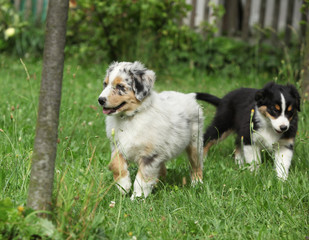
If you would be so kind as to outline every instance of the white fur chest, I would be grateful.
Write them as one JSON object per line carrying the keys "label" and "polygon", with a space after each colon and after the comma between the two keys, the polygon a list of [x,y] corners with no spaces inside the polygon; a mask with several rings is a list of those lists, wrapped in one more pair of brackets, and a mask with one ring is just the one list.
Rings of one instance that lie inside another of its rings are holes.
{"label": "white fur chest", "polygon": [[[143,149],[144,143],[140,140],[142,139],[141,132],[135,130],[138,129],[136,118],[134,122],[127,119],[125,120],[115,117],[106,117],[106,131],[107,135],[111,142],[112,149],[118,148],[116,149],[124,155],[126,159],[130,160],[130,159],[134,161],[135,156]],[[114,136],[112,136],[112,131],[114,131]],[[115,145],[116,142],[116,147]]]}
{"label": "white fur chest", "polygon": [[277,133],[271,128],[261,128],[259,129],[253,133],[253,142],[254,140],[255,144],[258,144],[263,148],[271,149],[273,146],[273,144],[277,143],[281,136],[282,135]]}
{"label": "white fur chest", "polygon": [[254,131],[253,134],[253,141],[257,144],[261,146],[263,148],[271,149],[272,148],[274,144],[278,142],[282,135],[282,134],[275,132],[275,131],[270,125],[270,124],[269,120],[265,118],[257,111],[256,110],[257,115],[256,116],[258,119],[258,126],[259,126],[258,130]]}

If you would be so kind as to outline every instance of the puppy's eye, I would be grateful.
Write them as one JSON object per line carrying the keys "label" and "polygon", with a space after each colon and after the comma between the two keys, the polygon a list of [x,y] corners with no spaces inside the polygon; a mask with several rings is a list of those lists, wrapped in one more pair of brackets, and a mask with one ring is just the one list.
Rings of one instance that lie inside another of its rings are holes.
{"label": "puppy's eye", "polygon": [[276,105],[272,107],[273,112],[276,113],[280,113],[281,109],[279,105],[277,103]]}
{"label": "puppy's eye", "polygon": [[120,84],[117,84],[116,87],[116,89],[123,91],[125,90],[125,89],[124,85]]}
{"label": "puppy's eye", "polygon": [[290,105],[287,110],[288,112],[292,111],[292,105]]}
{"label": "puppy's eye", "polygon": [[106,89],[107,84],[105,81],[103,84],[104,89],[105,87]]}

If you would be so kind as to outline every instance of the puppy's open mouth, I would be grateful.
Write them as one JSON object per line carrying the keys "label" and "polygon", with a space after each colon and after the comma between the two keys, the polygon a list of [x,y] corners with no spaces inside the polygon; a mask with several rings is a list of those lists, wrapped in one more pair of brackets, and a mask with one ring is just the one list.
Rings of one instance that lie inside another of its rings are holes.
{"label": "puppy's open mouth", "polygon": [[124,102],[119,105],[113,108],[109,108],[103,107],[103,113],[108,115],[113,113],[117,111],[119,109],[127,103],[125,102]]}
{"label": "puppy's open mouth", "polygon": [[287,131],[289,129],[283,130],[278,130],[274,128],[274,129],[277,133],[281,134]]}

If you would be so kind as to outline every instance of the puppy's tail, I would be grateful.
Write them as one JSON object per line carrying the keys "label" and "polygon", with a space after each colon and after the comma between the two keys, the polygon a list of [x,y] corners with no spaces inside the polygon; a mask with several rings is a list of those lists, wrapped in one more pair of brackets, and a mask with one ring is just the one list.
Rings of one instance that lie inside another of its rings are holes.
{"label": "puppy's tail", "polygon": [[221,100],[221,99],[213,95],[206,93],[196,93],[196,99],[199,100],[205,101],[217,107],[220,104]]}

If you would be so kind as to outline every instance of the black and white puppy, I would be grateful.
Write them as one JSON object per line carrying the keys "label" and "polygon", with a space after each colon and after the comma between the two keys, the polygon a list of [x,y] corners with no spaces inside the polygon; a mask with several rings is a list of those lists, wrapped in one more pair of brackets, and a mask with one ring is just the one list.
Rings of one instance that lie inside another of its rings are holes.
{"label": "black and white puppy", "polygon": [[261,89],[240,88],[229,93],[221,99],[206,93],[197,93],[197,99],[206,101],[216,106],[217,108],[216,114],[211,124],[207,129],[204,135],[204,154],[206,155],[212,145],[228,136],[232,131],[237,133],[235,159],[239,165],[243,165],[244,161],[249,164],[252,170],[256,168],[261,161],[260,150],[265,148],[273,150],[275,154],[275,167],[278,177],[283,180],[287,180],[290,165],[292,159],[295,136],[297,131],[298,119],[297,112],[300,111],[300,96],[296,88],[292,84],[282,85],[270,82]]}
{"label": "black and white puppy", "polygon": [[105,79],[103,84],[104,88],[98,100],[103,109],[103,113],[106,114],[106,133],[111,142],[112,154],[111,161],[109,167],[113,174],[119,190],[124,193],[129,192],[132,184],[128,167],[129,162],[135,162],[139,167],[137,175],[134,182],[134,190],[131,199],[142,196],[147,197],[156,183],[159,175],[166,175],[165,163],[179,154],[184,150],[187,150],[192,172],[191,178],[193,183],[202,182],[203,172],[203,121],[204,123],[203,111],[197,102],[195,93],[185,94],[177,92],[169,91],[158,93],[152,89],[155,81],[155,72],[146,68],[141,63],[137,62],[115,62],[108,67]]}

